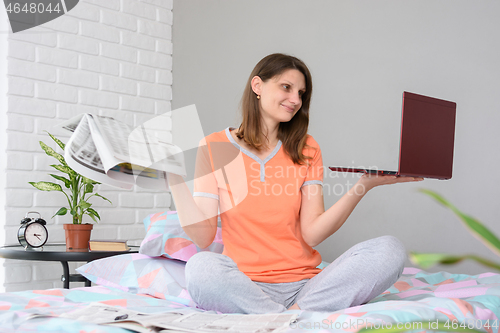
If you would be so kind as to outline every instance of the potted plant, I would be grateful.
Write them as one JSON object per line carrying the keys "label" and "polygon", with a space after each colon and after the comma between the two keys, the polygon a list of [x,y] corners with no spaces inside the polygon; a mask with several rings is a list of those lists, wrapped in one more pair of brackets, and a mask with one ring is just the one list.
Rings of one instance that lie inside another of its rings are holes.
{"label": "potted plant", "polygon": [[[66,245],[67,249],[74,250],[88,249],[88,243],[93,224],[83,223],[83,216],[88,215],[96,224],[100,218],[99,214],[91,207],[93,205],[87,201],[92,197],[97,196],[111,203],[108,199],[94,192],[95,186],[99,183],[83,176],[72,169],[68,166],[63,156],[40,140],[40,145],[46,154],[58,160],[60,164],[50,165],[52,167],[66,175],[67,177],[50,174],[55,179],[62,182],[67,191],[60,185],[55,183],[42,181],[38,182],[28,182],[37,189],[44,191],[57,191],[61,192],[66,196],[68,203],[68,207],[62,207],[56,212],[52,218],[58,215],[62,216],[68,213],[72,216],[72,224],[64,224],[66,239]],[[63,151],[66,145],[60,140],[49,133],[48,134]]]}

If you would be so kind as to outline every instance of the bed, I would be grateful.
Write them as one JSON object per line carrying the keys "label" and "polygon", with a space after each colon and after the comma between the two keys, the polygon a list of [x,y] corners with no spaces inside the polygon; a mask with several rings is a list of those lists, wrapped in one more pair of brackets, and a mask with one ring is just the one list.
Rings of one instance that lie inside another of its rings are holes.
{"label": "bed", "polygon": [[[167,312],[188,313],[205,311],[196,307],[185,288],[184,271],[185,261],[200,249],[196,248],[183,232],[172,212],[151,215],[144,221],[147,233],[139,253],[129,253],[89,262],[76,270],[94,283],[92,287],[65,289],[35,290],[0,294],[0,332],[130,332],[120,328],[93,324],[62,318],[62,314],[81,309],[91,304],[99,303],[147,313]],[[445,272],[431,273],[412,267],[406,267],[400,279],[389,289],[366,304],[328,313],[290,310],[285,313],[297,314],[297,320],[289,325],[287,332],[356,332],[366,326],[383,327],[403,327],[403,323],[419,321],[432,325],[438,321],[447,324],[451,328],[459,325],[487,332],[499,332],[500,304],[500,274],[486,273],[475,275],[453,274]],[[214,243],[207,250],[220,252],[223,247],[219,232]],[[32,314],[45,314],[46,316],[32,318]]]}
{"label": "bed", "polygon": [[[161,258],[153,258],[140,254],[125,254],[120,256],[117,264],[128,271],[132,267],[142,267],[136,282],[123,270],[120,285],[106,280],[105,273],[99,277],[95,275],[99,269],[102,274],[106,269],[96,267],[98,263],[84,265],[83,272],[94,281],[103,284],[90,287],[67,289],[33,290],[0,294],[0,332],[129,332],[119,328],[81,322],[58,317],[61,314],[81,308],[95,302],[148,313],[175,311],[184,313],[201,312],[192,301],[183,286],[182,270],[185,263],[176,260]],[[366,304],[330,313],[313,312],[294,310],[288,312],[299,314],[296,322],[290,324],[288,332],[355,332],[370,323],[377,327],[383,324],[385,326],[414,321],[434,322],[438,320],[453,325],[453,321],[489,332],[498,332],[498,320],[500,316],[500,274],[486,273],[473,276],[443,272],[429,273],[413,267],[406,267],[401,278],[390,289]],[[35,314],[47,314],[52,317],[28,318]],[[109,266],[110,258],[100,260],[103,266]],[[161,281],[166,281],[162,288],[154,285]]]}

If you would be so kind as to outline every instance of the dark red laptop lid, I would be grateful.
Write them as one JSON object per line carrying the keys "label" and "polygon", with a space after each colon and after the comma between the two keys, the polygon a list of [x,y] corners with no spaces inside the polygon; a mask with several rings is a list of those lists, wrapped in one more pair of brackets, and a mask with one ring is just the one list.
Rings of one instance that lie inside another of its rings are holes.
{"label": "dark red laptop lid", "polygon": [[403,110],[401,132],[399,167],[399,174],[409,176],[418,176],[442,179],[449,179],[452,177],[456,108],[456,103],[407,92],[403,92]]}

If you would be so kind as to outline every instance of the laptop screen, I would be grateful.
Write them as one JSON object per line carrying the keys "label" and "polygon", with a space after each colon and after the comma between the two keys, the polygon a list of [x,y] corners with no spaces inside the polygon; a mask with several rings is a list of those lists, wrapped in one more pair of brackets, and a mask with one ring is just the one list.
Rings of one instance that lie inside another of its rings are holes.
{"label": "laptop screen", "polygon": [[450,179],[452,176],[454,140],[456,109],[456,103],[433,98],[406,92],[403,92],[403,111],[401,131],[399,168],[399,173],[403,175],[429,177],[443,179]]}

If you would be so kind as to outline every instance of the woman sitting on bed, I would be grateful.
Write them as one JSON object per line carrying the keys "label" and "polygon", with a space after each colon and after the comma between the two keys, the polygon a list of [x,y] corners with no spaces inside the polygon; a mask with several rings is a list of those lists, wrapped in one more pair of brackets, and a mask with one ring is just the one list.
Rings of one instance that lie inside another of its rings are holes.
{"label": "woman sitting on bed", "polygon": [[188,292],[200,308],[228,313],[257,313],[280,312],[290,309],[329,312],[366,303],[386,290],[397,281],[403,270],[406,253],[403,244],[393,236],[383,236],[356,244],[323,270],[316,268],[322,261],[319,253],[313,249],[340,228],[367,191],[380,185],[417,181],[421,178],[386,176],[362,175],[357,183],[337,202],[325,212],[322,192],[323,166],[320,147],[313,137],[307,134],[312,86],[310,71],[300,59],[283,54],[272,54],[261,60],[250,75],[242,100],[243,121],[238,128],[229,128],[209,135],[201,142],[197,157],[193,196],[180,176],[170,175],[168,179],[183,229],[200,248],[210,246],[216,234],[218,217],[220,213],[224,253],[200,252],[193,256],[186,265],[186,283]]}

